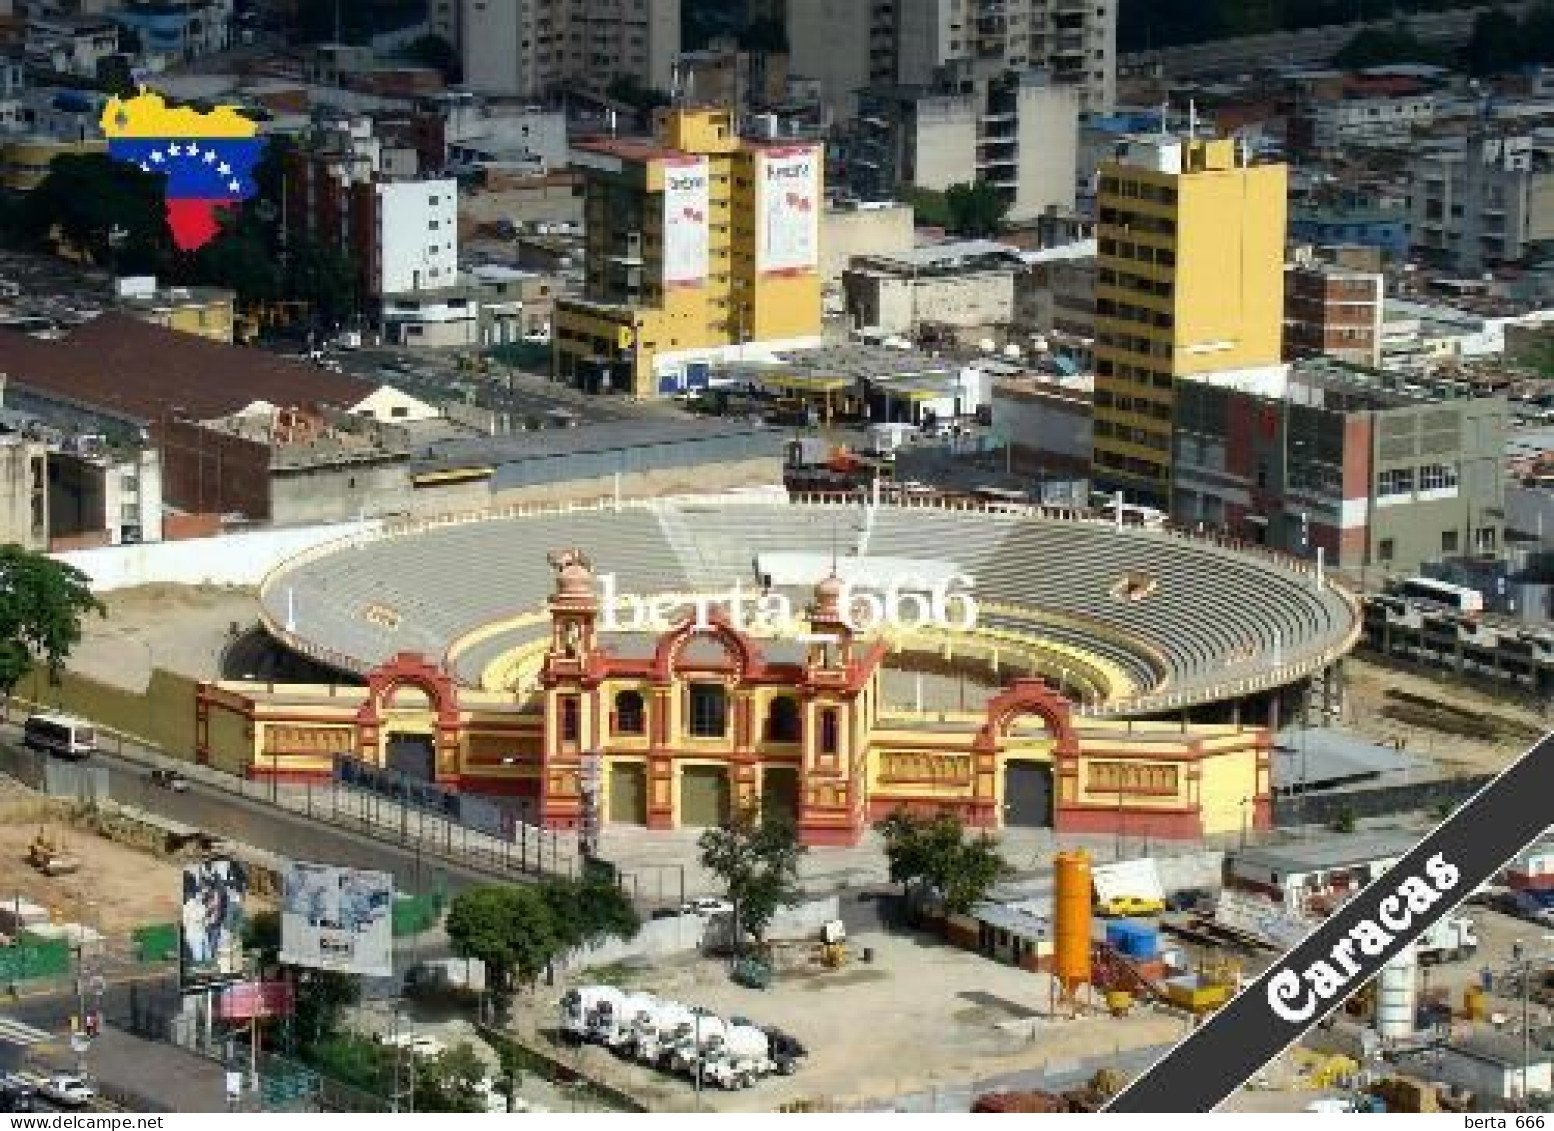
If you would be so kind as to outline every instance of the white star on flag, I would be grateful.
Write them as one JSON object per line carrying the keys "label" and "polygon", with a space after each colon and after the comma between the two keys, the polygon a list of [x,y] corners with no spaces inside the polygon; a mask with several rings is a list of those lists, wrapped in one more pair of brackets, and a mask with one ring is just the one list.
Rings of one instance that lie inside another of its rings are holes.
{"label": "white star on flag", "polygon": [[208,165],[214,164],[218,159],[218,154],[213,150],[207,150],[204,155],[204,163]]}
{"label": "white star on flag", "polygon": [[229,189],[234,193],[241,191],[241,183],[236,180],[229,181]]}
{"label": "white star on flag", "polygon": [[231,166],[224,162],[218,166],[218,171],[222,176],[226,176],[230,175],[232,171]]}
{"label": "white star on flag", "polygon": [[150,156],[151,161],[156,164],[163,164],[165,159],[163,154],[159,151],[153,151]]}
{"label": "white star on flag", "polygon": [[148,173],[152,170],[151,169],[149,164],[143,162],[139,164],[140,171]]}
{"label": "white star on flag", "polygon": [[182,149],[177,143],[169,145],[169,153],[174,157],[182,155]]}

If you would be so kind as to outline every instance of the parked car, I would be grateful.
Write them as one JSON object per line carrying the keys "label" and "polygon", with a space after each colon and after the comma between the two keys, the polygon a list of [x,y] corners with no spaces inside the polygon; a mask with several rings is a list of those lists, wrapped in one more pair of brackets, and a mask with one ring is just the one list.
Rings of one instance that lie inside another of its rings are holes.
{"label": "parked car", "polygon": [[27,1113],[36,1110],[35,1100],[37,1093],[36,1087],[29,1081],[15,1075],[0,1075],[0,1111],[11,1113]]}
{"label": "parked car", "polygon": [[186,792],[189,787],[189,782],[182,774],[175,770],[169,769],[153,769],[147,773],[146,778],[151,785],[178,793]]}
{"label": "parked car", "polygon": [[1171,893],[1168,897],[1166,903],[1168,909],[1177,912],[1196,912],[1205,913],[1213,908],[1214,894],[1209,888],[1188,888]]}
{"label": "parked car", "polygon": [[48,1079],[42,1089],[43,1095],[50,1100],[71,1107],[83,1106],[96,1098],[97,1093],[82,1076],[71,1075],[58,1075]]}
{"label": "parked car", "polygon": [[680,913],[684,915],[695,915],[709,918],[714,916],[732,913],[733,907],[731,903],[722,899],[710,897],[702,897],[685,902],[681,905]]}
{"label": "parked car", "polygon": [[1163,901],[1155,898],[1135,896],[1118,896],[1098,903],[1097,913],[1104,917],[1125,917],[1158,915],[1166,909]]}

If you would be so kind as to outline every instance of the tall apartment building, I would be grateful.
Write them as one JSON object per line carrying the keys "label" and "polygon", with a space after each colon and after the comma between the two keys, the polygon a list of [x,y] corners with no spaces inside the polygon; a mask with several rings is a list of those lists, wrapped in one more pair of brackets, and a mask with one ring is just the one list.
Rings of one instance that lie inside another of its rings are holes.
{"label": "tall apartment building", "polygon": [[1554,149],[1530,136],[1492,137],[1476,132],[1459,145],[1423,153],[1409,161],[1410,234],[1413,251],[1441,265],[1466,275],[1525,259],[1535,243],[1554,240]]}
{"label": "tall apartment building", "polygon": [[1253,165],[1234,141],[1181,139],[1165,136],[1130,138],[1117,159],[1100,167],[1097,229],[1095,479],[1104,489],[1123,490],[1155,506],[1171,505],[1172,433],[1178,380],[1201,375],[1252,387],[1281,373],[1287,173],[1284,165]]}
{"label": "tall apartment building", "polygon": [[558,87],[575,84],[602,92],[616,77],[631,77],[645,87],[669,90],[673,63],[680,50],[681,0],[431,0],[430,27],[457,47],[462,62],[465,87],[483,94],[531,98],[544,96]]}
{"label": "tall apartment building", "polygon": [[822,81],[824,98],[839,121],[853,117],[857,89],[888,84],[925,87],[933,84],[943,69],[959,64],[981,77],[1036,68],[1046,70],[1056,83],[1075,88],[1085,111],[1110,111],[1116,100],[1116,28],[1118,0],[859,0],[844,4],[821,0],[787,0],[786,19],[792,72]]}
{"label": "tall apartment building", "polygon": [[553,362],[556,376],[590,391],[656,396],[706,384],[708,363],[822,344],[820,232],[823,150],[819,145],[740,138],[729,109],[678,108],[659,112],[655,139],[597,138],[577,143],[573,163],[586,171],[586,252],[584,297],[556,303]]}
{"label": "tall apartment building", "polygon": [[866,199],[888,198],[904,185],[940,191],[972,179],[995,186],[1009,203],[1008,220],[1030,220],[1053,208],[1065,213],[1074,209],[1079,103],[1075,89],[1051,84],[1042,71],[1008,72],[994,79],[947,81],[932,89],[904,87],[873,88],[863,92],[847,170],[852,190]]}

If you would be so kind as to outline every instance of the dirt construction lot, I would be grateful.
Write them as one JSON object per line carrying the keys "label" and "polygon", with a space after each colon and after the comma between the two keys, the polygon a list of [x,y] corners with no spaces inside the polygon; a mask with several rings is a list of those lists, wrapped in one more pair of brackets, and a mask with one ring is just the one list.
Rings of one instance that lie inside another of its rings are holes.
{"label": "dirt construction lot", "polygon": [[[730,981],[723,961],[687,958],[607,980],[728,1016],[739,1015],[789,1031],[808,1047],[809,1054],[794,1077],[770,1076],[744,1092],[705,1091],[701,1103],[708,1110],[771,1111],[794,1101],[847,1105],[979,1079],[1177,1039],[1188,1030],[1184,1019],[1145,1011],[1123,1020],[1102,1016],[1047,1020],[1048,979],[913,934],[861,934],[848,943],[853,957],[866,945],[875,951],[871,964],[853,960],[841,970],[780,975],[769,990],[748,990]],[[691,1081],[617,1059],[603,1048],[580,1049],[580,1068],[632,1093],[655,1110],[689,1111],[696,1105]],[[518,1023],[526,1031],[554,1028],[557,1002],[565,987],[559,985],[522,1001]],[[571,983],[595,981],[582,971]]]}
{"label": "dirt construction lot", "polygon": [[[0,899],[20,898],[51,909],[64,921],[83,923],[118,941],[136,926],[177,921],[182,875],[175,865],[64,824],[23,819],[19,811],[0,812]],[[28,847],[41,826],[56,840],[63,839],[66,852],[81,861],[81,869],[72,875],[47,877],[27,864]]]}

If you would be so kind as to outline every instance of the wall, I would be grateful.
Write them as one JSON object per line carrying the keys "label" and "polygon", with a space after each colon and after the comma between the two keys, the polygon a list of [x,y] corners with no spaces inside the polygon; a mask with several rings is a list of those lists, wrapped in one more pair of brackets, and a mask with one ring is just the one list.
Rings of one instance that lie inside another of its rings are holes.
{"label": "wall", "polygon": [[46,451],[43,444],[0,437],[0,543],[16,542],[28,549],[41,550],[47,548],[49,532]]}
{"label": "wall", "polygon": [[871,4],[856,2],[839,4],[829,0],[787,0],[786,19],[792,73],[820,81],[826,109],[839,121],[855,117],[857,105],[856,90],[868,85],[870,80],[870,54]]}
{"label": "wall", "polygon": [[269,492],[270,449],[267,445],[181,420],[155,423],[151,428],[161,455],[163,500],[177,510],[242,515],[251,521],[264,522],[272,520]]}
{"label": "wall", "polygon": [[1472,775],[1440,781],[1308,795],[1304,798],[1279,797],[1273,802],[1275,825],[1293,824],[1302,820],[1311,824],[1330,824],[1343,812],[1352,811],[1356,818],[1392,816],[1399,813],[1428,810],[1442,804],[1459,805],[1493,780],[1493,775]]}
{"label": "wall", "polygon": [[1038,386],[1029,391],[995,383],[992,402],[993,424],[1000,434],[1008,436],[1015,447],[1016,462],[1023,464],[1030,460],[1050,469],[1069,469],[1081,474],[1088,474],[1092,446],[1093,408],[1077,394],[1069,395],[1057,389],[1047,391]]}
{"label": "wall", "polygon": [[943,191],[953,185],[974,179],[977,154],[977,126],[980,100],[972,96],[930,96],[916,101],[916,132],[907,139],[907,149],[913,156],[914,174],[908,177],[904,168],[902,178],[920,188]]}
{"label": "wall", "polygon": [[118,546],[53,555],[57,559],[84,571],[98,593],[152,584],[255,586],[272,567],[306,549],[354,534],[379,528],[380,522],[369,521],[261,531],[177,542]]}
{"label": "wall", "polygon": [[376,185],[378,205],[378,238],[380,246],[380,267],[373,286],[377,294],[391,293],[449,286],[456,282],[458,256],[457,207],[457,183],[450,180],[429,180]]}
{"label": "wall", "polygon": [[849,314],[860,320],[859,324],[895,334],[908,334],[922,321],[969,329],[1010,324],[1014,319],[1014,271],[1009,271],[927,277],[915,280],[875,271],[847,272],[843,276]]}
{"label": "wall", "polygon": [[1075,88],[1025,85],[1019,91],[1018,152],[1018,184],[1014,203],[1006,217],[1013,221],[1035,218],[1053,206],[1063,212],[1072,212],[1075,202],[1075,176],[1077,167],[1079,95]]}
{"label": "wall", "polygon": [[[575,970],[604,966],[630,958],[663,956],[696,951],[710,935],[715,937],[715,925],[707,919],[697,916],[678,916],[644,922],[639,934],[631,940],[611,939],[597,946],[580,948],[569,955],[562,964],[567,969]],[[767,931],[768,938],[814,937],[817,943],[823,923],[840,918],[839,899],[835,895],[778,910]]]}
{"label": "wall", "polygon": [[821,270],[824,286],[831,287],[840,285],[842,273],[853,256],[891,254],[910,250],[915,242],[913,208],[906,204],[893,204],[879,208],[827,209],[823,215],[821,248],[822,252]]}

